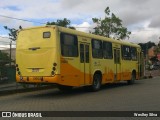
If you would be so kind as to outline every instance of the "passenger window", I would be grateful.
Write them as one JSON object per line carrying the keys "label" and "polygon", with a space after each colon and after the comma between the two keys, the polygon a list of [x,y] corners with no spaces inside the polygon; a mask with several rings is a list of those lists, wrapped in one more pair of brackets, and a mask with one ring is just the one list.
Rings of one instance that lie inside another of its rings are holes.
{"label": "passenger window", "polygon": [[103,57],[106,59],[112,59],[113,57],[112,47],[112,43],[108,42],[103,42]]}
{"label": "passenger window", "polygon": [[131,56],[132,60],[137,60],[137,49],[133,47],[131,47]]}
{"label": "passenger window", "polygon": [[61,33],[61,52],[62,56],[69,57],[77,57],[78,55],[78,43],[77,36],[65,33]]}
{"label": "passenger window", "polygon": [[101,40],[97,40],[93,39],[92,42],[92,54],[93,58],[103,58],[103,52],[102,45],[102,41]]}
{"label": "passenger window", "polygon": [[125,60],[131,60],[131,50],[130,46],[125,46],[125,45],[121,47],[122,49],[121,48],[122,52],[122,58]]}

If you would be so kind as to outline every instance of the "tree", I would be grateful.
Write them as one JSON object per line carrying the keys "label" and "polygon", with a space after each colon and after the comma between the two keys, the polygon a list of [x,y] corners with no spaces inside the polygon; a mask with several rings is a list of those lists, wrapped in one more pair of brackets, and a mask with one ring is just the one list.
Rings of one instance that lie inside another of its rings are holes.
{"label": "tree", "polygon": [[[5,29],[9,31],[9,35],[8,33],[10,39],[13,41],[16,41],[17,35],[17,33],[18,29],[12,28],[10,28],[6,26],[4,26]],[[20,25],[19,28],[22,28]]]}
{"label": "tree", "polygon": [[58,19],[56,22],[52,21],[54,22],[47,22],[46,26],[47,25],[56,25],[69,28],[74,29],[76,29],[74,27],[70,26],[71,21],[66,18],[65,18],[62,20]]}
{"label": "tree", "polygon": [[93,32],[92,33],[94,34],[103,36],[111,38],[109,37],[112,37],[118,39],[122,39],[129,38],[129,35],[132,33],[128,31],[128,29],[122,26],[122,20],[113,13],[111,15],[109,7],[107,7],[104,12],[105,12],[105,17],[104,19],[92,18],[93,22],[97,25],[94,29],[96,30]]}
{"label": "tree", "polygon": [[[16,41],[17,37],[17,35],[18,29],[12,28],[10,28],[6,26],[3,27],[10,32],[8,33],[9,37],[10,41],[11,39],[10,44],[10,67],[11,65],[11,60],[12,62],[11,57],[11,52],[12,54],[11,49],[12,45],[12,41]],[[22,29],[21,25],[20,27],[19,25],[19,29]]]}
{"label": "tree", "polygon": [[144,43],[139,43],[139,45],[140,45],[142,50],[144,54],[145,57],[148,51],[148,48],[149,50],[152,46],[156,46],[154,42],[148,41],[150,42]]}
{"label": "tree", "polygon": [[[52,22],[47,22],[46,25],[56,25],[69,28],[74,29],[76,29],[74,27],[70,26],[71,21],[66,18],[65,18],[62,20],[58,19],[55,23],[54,21]],[[19,25],[19,29],[11,28],[10,28],[6,26],[4,26],[5,29],[9,31],[9,35],[8,33],[10,39],[13,41],[16,41],[17,37],[17,31],[20,29],[22,29],[21,25],[20,27]]]}
{"label": "tree", "polygon": [[6,53],[4,53],[0,51],[0,66],[4,66],[6,64],[10,62],[10,59],[8,54]]}
{"label": "tree", "polygon": [[0,79],[3,79],[1,78],[6,77],[7,73],[5,67],[4,66],[9,63],[10,63],[10,59],[7,53],[3,53],[0,49]]}
{"label": "tree", "polygon": [[160,52],[160,40],[158,44],[158,45],[155,46],[155,50],[154,51],[157,57],[158,52],[159,54]]}

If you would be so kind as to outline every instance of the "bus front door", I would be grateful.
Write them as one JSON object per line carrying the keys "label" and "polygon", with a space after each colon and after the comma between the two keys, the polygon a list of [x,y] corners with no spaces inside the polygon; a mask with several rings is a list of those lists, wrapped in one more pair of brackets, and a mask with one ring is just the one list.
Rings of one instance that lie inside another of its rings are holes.
{"label": "bus front door", "polygon": [[114,48],[114,65],[115,63],[114,68],[114,80],[121,80],[121,67],[120,54],[120,49],[118,48]]}
{"label": "bus front door", "polygon": [[80,67],[81,73],[80,84],[83,85],[88,85],[90,81],[90,53],[89,49],[90,45],[88,44],[82,43],[81,42],[79,46],[80,50]]}

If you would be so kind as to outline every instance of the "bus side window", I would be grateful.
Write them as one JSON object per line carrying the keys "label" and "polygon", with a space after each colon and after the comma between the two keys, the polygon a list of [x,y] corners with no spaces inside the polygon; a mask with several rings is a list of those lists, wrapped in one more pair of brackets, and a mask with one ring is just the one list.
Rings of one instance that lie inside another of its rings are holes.
{"label": "bus side window", "polygon": [[103,58],[103,54],[102,41],[100,40],[93,39],[92,42],[92,54],[93,58],[101,58],[102,59]]}
{"label": "bus side window", "polygon": [[78,43],[77,36],[65,33],[61,33],[61,38],[60,36],[61,44],[61,52],[62,56],[69,57],[78,57]]}
{"label": "bus side window", "polygon": [[121,48],[123,49],[121,49],[122,51],[122,58],[125,60],[131,60],[131,48],[132,47],[128,46],[123,45]]}
{"label": "bus side window", "polygon": [[137,49],[135,47],[131,47],[131,56],[132,60],[137,60]]}
{"label": "bus side window", "polygon": [[106,59],[112,59],[113,57],[112,47],[112,43],[108,42],[103,42],[103,57]]}

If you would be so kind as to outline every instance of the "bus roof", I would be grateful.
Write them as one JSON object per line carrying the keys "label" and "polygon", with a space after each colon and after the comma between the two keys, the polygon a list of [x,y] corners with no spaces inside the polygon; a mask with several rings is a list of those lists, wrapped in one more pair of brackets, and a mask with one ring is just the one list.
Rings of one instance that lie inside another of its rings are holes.
{"label": "bus roof", "polygon": [[139,47],[139,48],[141,47],[137,44],[130,42],[122,40],[118,40],[110,38],[109,38],[102,36],[97,35],[89,33],[87,33],[75,30],[67,28],[57,26],[59,30],[59,31],[72,34],[78,35],[90,38],[92,38],[100,40],[107,40],[107,41],[121,44],[126,45],[137,47]]}
{"label": "bus roof", "polygon": [[103,40],[115,43],[119,43],[119,44],[131,46],[135,47],[139,47],[139,48],[141,47],[137,44],[122,40],[118,40],[114,39],[101,36],[89,33],[87,33],[83,32],[68,28],[58,26],[54,25],[45,25],[47,26],[42,26],[27,28],[23,29],[17,32],[19,32],[25,30],[35,29],[40,28],[52,27],[57,29],[61,32],[69,33],[70,34],[82,36],[90,38],[98,39],[99,40]]}

